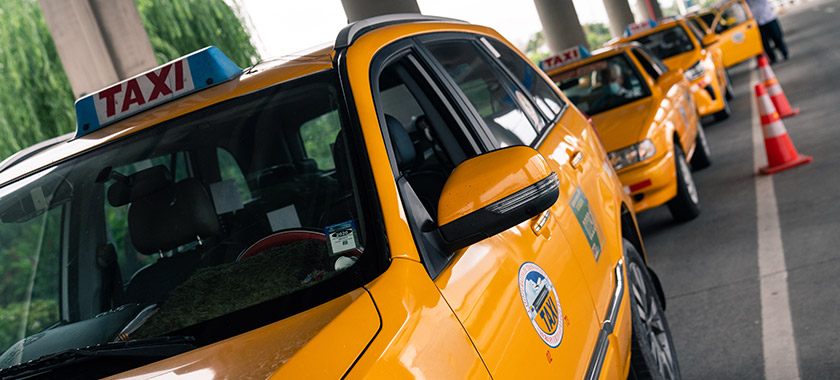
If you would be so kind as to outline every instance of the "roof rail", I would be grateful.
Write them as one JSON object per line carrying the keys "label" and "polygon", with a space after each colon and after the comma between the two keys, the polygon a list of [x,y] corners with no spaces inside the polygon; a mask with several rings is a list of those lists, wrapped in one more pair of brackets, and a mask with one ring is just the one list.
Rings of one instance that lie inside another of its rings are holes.
{"label": "roof rail", "polygon": [[373,17],[357,21],[347,25],[340,31],[336,39],[334,47],[336,49],[348,47],[357,39],[364,34],[370,31],[383,27],[396,24],[415,22],[452,22],[464,24],[468,24],[468,22],[461,20],[435,16],[428,16],[417,13],[402,13],[398,14],[391,14]]}
{"label": "roof rail", "polygon": [[73,137],[74,133],[69,133],[46,140],[21,150],[10,156],[1,162],[0,163],[0,172],[4,171],[10,167],[32,156],[56,145],[71,140]]}

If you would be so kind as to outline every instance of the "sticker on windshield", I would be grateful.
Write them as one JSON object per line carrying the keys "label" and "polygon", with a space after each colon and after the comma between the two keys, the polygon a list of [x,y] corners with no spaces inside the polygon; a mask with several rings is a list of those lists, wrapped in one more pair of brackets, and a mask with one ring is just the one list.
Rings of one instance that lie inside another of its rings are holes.
{"label": "sticker on windshield", "polygon": [[541,339],[549,346],[553,348],[557,347],[562,340],[563,332],[563,314],[555,288],[548,276],[537,264],[530,262],[525,262],[520,268],[518,275],[518,281],[520,293],[526,312],[535,330]]}
{"label": "sticker on windshield", "polygon": [[590,246],[596,262],[597,262],[602,251],[602,244],[601,240],[603,236],[602,230],[591,210],[590,206],[586,197],[582,190],[578,187],[569,203],[583,231]]}
{"label": "sticker on windshield", "polygon": [[328,248],[331,255],[336,255],[345,252],[357,249],[358,247],[358,240],[354,224],[352,220],[325,227],[324,232],[328,242]]}

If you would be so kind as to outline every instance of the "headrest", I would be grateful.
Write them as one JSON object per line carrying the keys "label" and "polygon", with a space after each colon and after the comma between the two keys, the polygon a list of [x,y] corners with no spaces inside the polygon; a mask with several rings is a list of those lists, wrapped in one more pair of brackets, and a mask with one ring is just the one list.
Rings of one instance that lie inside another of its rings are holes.
{"label": "headrest", "polygon": [[129,231],[132,242],[139,252],[148,255],[163,251],[167,251],[190,242],[196,241],[199,236],[204,238],[218,234],[219,224],[212,201],[200,181],[194,178],[188,178],[143,197],[133,201],[128,212]]}
{"label": "headrest", "polygon": [[108,188],[107,197],[109,204],[114,207],[122,206],[142,197],[166,187],[172,183],[172,177],[168,169],[164,165],[160,165],[139,171],[125,178],[121,181],[115,182]]}
{"label": "headrest", "polygon": [[416,160],[416,152],[410,136],[407,131],[399,121],[394,117],[386,114],[385,118],[396,159],[399,169],[410,167],[414,165]]}
{"label": "headrest", "polygon": [[294,163],[296,170],[300,173],[314,173],[318,171],[318,167],[317,162],[313,159],[306,159],[299,160]]}

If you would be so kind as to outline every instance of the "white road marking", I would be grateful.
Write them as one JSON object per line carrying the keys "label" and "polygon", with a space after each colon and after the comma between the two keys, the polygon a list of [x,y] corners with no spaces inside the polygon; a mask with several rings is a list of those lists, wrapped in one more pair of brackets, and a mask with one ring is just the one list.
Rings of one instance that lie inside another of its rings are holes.
{"label": "white road marking", "polygon": [[[765,368],[765,378],[769,380],[796,380],[800,379],[794,334],[792,324],[788,291],[787,274],[777,204],[772,176],[755,174],[757,213],[758,249],[762,327],[763,352]],[[752,135],[754,158],[754,173],[758,173],[758,168],[767,164],[766,154],[763,144],[762,129],[753,86],[758,83],[757,69],[752,68],[750,79]]]}

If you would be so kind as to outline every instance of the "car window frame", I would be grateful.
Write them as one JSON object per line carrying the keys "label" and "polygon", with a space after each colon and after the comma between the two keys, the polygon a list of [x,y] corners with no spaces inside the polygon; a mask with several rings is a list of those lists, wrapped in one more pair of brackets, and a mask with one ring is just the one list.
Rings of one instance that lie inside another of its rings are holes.
{"label": "car window frame", "polygon": [[370,62],[369,77],[372,98],[392,173],[413,240],[423,265],[432,281],[452,262],[456,252],[448,252],[445,248],[444,241],[437,228],[432,231],[424,231],[425,225],[431,222],[437,225],[437,215],[430,215],[398,167],[385,116],[379,90],[380,76],[386,68],[402,59],[407,59],[443,104],[444,111],[436,108],[438,113],[446,111],[448,117],[454,119],[460,132],[473,139],[471,144],[475,150],[474,156],[487,152],[492,146],[491,138],[475,128],[475,116],[465,108],[464,102],[468,100],[453,96],[451,85],[443,76],[446,72],[439,72],[439,68],[432,65],[428,53],[423,50],[416,38],[410,37],[392,43],[379,50]]}
{"label": "car window frame", "polygon": [[[489,57],[504,73],[528,98],[531,103],[547,122],[541,130],[537,130],[537,137],[529,146],[533,148],[540,146],[547,136],[556,126],[569,108],[570,101],[564,98],[558,94],[556,85],[550,80],[546,81],[542,76],[543,72],[528,62],[525,64],[529,64],[536,74],[535,80],[542,80],[554,93],[561,102],[561,109],[555,115],[551,116],[545,114],[541,107],[536,106],[533,102],[534,95],[528,90],[524,86],[520,81],[509,69],[480,39],[485,39],[492,46],[490,40],[494,40],[505,46],[509,46],[502,41],[489,36],[482,36],[478,35],[479,43]],[[517,50],[511,49],[515,52]]]}
{"label": "car window frame", "polygon": [[641,52],[638,48],[634,47],[631,50],[633,56],[643,69],[654,82],[658,81],[658,80],[664,73],[660,71],[658,67],[657,67],[644,55]]}
{"label": "car window frame", "polygon": [[[415,37],[418,47],[423,54],[423,59],[430,65],[441,82],[446,82],[445,87],[451,97],[458,98],[459,105],[471,115],[470,120],[472,128],[489,137],[490,145],[486,147],[484,153],[499,149],[501,146],[493,135],[481,116],[472,103],[433,54],[428,49],[426,44],[444,41],[465,41],[473,45],[484,60],[490,63],[490,70],[496,75],[510,82],[525,95],[530,106],[534,109],[545,124],[541,132],[536,126],[531,125],[536,135],[532,141],[524,146],[534,147],[543,140],[543,135],[551,130],[552,126],[546,117],[531,99],[531,93],[522,88],[519,82],[487,48],[478,38],[487,36],[479,34],[463,32],[437,32]],[[516,96],[510,96],[518,108],[525,110]]]}

